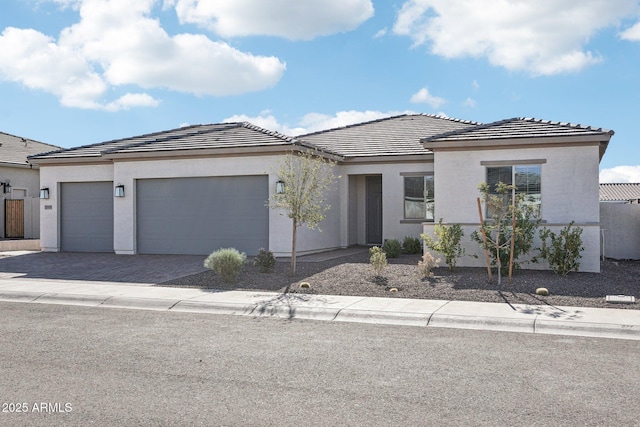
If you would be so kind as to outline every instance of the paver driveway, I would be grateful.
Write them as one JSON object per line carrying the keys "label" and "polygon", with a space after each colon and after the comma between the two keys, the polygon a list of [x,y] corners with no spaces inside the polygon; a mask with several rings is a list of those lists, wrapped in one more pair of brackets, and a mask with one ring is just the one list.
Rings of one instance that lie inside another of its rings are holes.
{"label": "paver driveway", "polygon": [[206,256],[178,255],[117,255],[110,253],[66,253],[34,252],[19,255],[0,258],[0,278],[48,279],[149,284],[155,284],[204,271],[203,263]]}

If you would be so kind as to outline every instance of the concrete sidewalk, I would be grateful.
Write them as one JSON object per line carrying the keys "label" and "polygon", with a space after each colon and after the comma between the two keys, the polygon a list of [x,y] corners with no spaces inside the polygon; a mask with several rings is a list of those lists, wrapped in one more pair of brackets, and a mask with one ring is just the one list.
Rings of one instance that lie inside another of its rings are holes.
{"label": "concrete sidewalk", "polygon": [[230,291],[214,291],[197,289],[158,287],[148,284],[13,278],[0,279],[0,301],[13,302],[58,304],[167,311],[241,315],[270,317],[433,327],[441,327],[600,337],[640,340],[640,310],[608,309],[522,305],[457,301],[318,295],[286,294],[266,292]]}

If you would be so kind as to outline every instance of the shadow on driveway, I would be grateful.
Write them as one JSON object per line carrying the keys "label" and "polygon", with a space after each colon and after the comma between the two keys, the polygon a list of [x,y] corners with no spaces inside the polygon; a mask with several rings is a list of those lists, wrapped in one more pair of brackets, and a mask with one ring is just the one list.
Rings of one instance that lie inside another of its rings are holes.
{"label": "shadow on driveway", "polygon": [[18,278],[94,281],[155,284],[202,272],[206,270],[203,266],[205,256],[195,255],[118,255],[110,253],[62,253],[39,252],[27,254],[0,258],[0,278]]}

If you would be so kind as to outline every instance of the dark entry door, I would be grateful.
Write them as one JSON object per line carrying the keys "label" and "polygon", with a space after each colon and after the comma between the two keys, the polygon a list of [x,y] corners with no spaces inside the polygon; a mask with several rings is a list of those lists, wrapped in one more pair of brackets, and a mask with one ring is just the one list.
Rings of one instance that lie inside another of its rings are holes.
{"label": "dark entry door", "polygon": [[367,222],[366,224],[367,244],[382,244],[382,176],[366,176],[366,214]]}

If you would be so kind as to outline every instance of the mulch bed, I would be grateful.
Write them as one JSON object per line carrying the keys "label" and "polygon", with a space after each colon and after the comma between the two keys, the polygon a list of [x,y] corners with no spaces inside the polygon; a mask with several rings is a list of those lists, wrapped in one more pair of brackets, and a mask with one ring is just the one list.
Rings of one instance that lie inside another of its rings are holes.
{"label": "mulch bed", "polygon": [[[516,272],[510,285],[504,277],[500,287],[494,277],[494,283],[488,283],[486,268],[458,268],[454,273],[445,268],[434,269],[434,277],[430,279],[421,278],[417,265],[420,255],[404,255],[390,259],[382,277],[374,276],[367,252],[323,262],[298,262],[296,276],[289,276],[289,262],[277,261],[275,270],[270,273],[261,273],[248,261],[235,284],[224,283],[215,273],[208,271],[163,283],[159,286],[184,287],[221,290],[271,291],[309,294],[340,295],[470,301],[563,306],[640,309],[640,304],[613,304],[605,302],[606,295],[630,295],[640,298],[640,261],[602,261],[601,273],[571,273],[563,278],[550,271],[524,270]],[[545,297],[536,295],[535,290],[540,287],[548,288],[550,295]],[[301,281],[310,283],[310,289],[300,288]]]}

